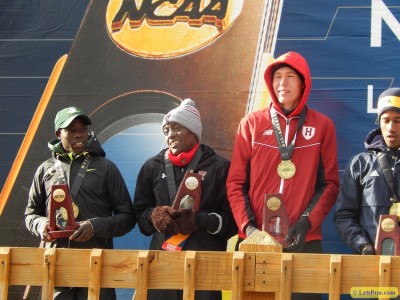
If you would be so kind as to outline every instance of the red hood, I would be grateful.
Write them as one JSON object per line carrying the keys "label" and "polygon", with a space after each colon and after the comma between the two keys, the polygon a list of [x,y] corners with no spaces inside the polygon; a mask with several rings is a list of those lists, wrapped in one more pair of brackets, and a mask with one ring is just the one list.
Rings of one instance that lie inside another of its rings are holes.
{"label": "red hood", "polygon": [[303,56],[298,53],[294,52],[289,52],[284,54],[279,57],[265,69],[264,78],[270,94],[272,98],[271,105],[273,105],[276,110],[282,113],[279,103],[274,93],[272,85],[272,71],[275,66],[280,64],[285,63],[289,65],[300,73],[304,76],[304,81],[305,87],[303,95],[301,100],[298,106],[288,117],[289,118],[296,115],[299,115],[303,108],[306,104],[311,88],[311,80],[310,71],[307,62]]}

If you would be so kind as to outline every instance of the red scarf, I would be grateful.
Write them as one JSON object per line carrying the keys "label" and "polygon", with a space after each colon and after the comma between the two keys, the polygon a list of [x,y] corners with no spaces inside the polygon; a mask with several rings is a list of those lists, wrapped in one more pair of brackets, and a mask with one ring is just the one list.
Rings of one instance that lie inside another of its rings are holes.
{"label": "red scarf", "polygon": [[171,162],[174,166],[178,166],[181,167],[185,166],[190,163],[190,162],[193,158],[199,146],[199,144],[197,144],[188,152],[182,152],[177,155],[175,155],[168,149],[167,151],[168,157]]}

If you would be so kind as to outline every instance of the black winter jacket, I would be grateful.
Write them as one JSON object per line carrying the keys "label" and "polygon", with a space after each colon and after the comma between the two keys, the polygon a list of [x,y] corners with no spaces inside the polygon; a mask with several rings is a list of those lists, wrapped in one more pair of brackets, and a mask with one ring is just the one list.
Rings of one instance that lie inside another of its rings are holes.
{"label": "black winter jacket", "polygon": [[[194,172],[203,174],[202,191],[200,205],[200,213],[209,213],[213,212],[221,215],[223,222],[221,231],[215,235],[208,232],[203,228],[191,234],[188,239],[182,250],[213,251],[226,251],[227,241],[231,236],[237,233],[237,228],[227,199],[226,186],[226,180],[229,167],[229,161],[215,153],[213,149],[205,145],[200,145],[203,154]],[[163,243],[167,238],[166,234],[157,232],[151,221],[150,216],[154,207],[162,205],[170,205],[172,204],[169,198],[168,186],[164,161],[164,157],[166,148],[157,155],[147,160],[141,169],[138,175],[134,199],[134,205],[140,230],[144,234],[148,236],[153,235],[149,249],[160,250]],[[174,167],[175,174],[181,172],[183,177],[183,173],[187,170],[176,167]],[[177,180],[176,185],[178,187],[181,181]]]}
{"label": "black winter jacket", "polygon": [[368,134],[364,144],[367,151],[358,154],[350,159],[344,171],[341,181],[341,186],[339,196],[337,200],[334,221],[337,231],[344,242],[356,253],[360,253],[361,248],[365,243],[375,244],[377,230],[380,215],[388,213],[392,204],[393,194],[386,181],[378,160],[377,153],[382,152],[386,154],[387,160],[390,166],[394,168],[394,182],[397,188],[398,193],[400,193],[400,163],[399,159],[400,153],[399,149],[395,151],[387,148],[380,129],[375,129]]}
{"label": "black winter jacket", "polygon": [[48,221],[47,210],[52,185],[60,184],[55,165],[55,158],[60,160],[70,187],[77,174],[86,154],[90,152],[91,160],[74,202],[79,208],[79,214],[76,218],[76,222],[87,220],[91,221],[94,231],[94,237],[85,243],[71,241],[70,244],[65,238],[57,239],[55,247],[85,248],[89,249],[94,248],[113,249],[113,243],[112,238],[124,235],[130,231],[136,224],[136,218],[131,200],[124,180],[116,165],[105,157],[105,153],[97,139],[93,135],[89,141],[87,151],[75,157],[70,153],[66,153],[62,147],[61,142],[57,139],[50,141],[48,145],[52,153],[52,157],[40,165],[36,172],[30,189],[28,203],[25,213],[25,220],[26,226],[31,233],[40,236],[40,229]]}

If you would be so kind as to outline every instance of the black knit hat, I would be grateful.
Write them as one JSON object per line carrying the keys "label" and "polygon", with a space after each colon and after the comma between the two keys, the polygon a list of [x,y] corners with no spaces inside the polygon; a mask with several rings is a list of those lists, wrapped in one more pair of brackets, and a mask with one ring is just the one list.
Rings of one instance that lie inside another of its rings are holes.
{"label": "black knit hat", "polygon": [[389,110],[400,112],[400,88],[396,87],[392,88],[390,88],[381,93],[381,94],[378,99],[378,115],[377,122],[379,123],[381,115],[385,112]]}

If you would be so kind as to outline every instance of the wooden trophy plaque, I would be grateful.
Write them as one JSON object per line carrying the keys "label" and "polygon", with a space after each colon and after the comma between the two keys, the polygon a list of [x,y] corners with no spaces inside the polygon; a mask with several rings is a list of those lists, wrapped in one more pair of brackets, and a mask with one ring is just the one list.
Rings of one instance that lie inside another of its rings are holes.
{"label": "wooden trophy plaque", "polygon": [[379,224],[376,237],[375,246],[376,254],[379,255],[396,255],[396,256],[400,255],[400,229],[398,225],[398,216],[394,215],[381,215],[380,217]]}
{"label": "wooden trophy plaque", "polygon": [[[199,211],[201,195],[201,189],[202,175],[190,172],[186,172],[184,177],[178,189],[177,194],[172,204],[172,208],[176,210],[180,208],[192,209],[197,212]],[[162,246],[163,249],[171,251],[181,251],[189,235],[184,235],[179,233],[168,237]]]}
{"label": "wooden trophy plaque", "polygon": [[[73,234],[79,226],[75,221],[74,213],[71,198],[69,193],[69,189],[67,184],[60,184],[58,185],[53,185],[52,187],[50,200],[49,205],[49,234],[53,239],[62,238],[67,238]],[[67,224],[64,225],[59,225],[56,218],[63,218],[63,222]],[[64,213],[60,213],[62,209],[64,209]]]}
{"label": "wooden trophy plaque", "polygon": [[262,230],[269,233],[272,237],[282,245],[282,247],[287,247],[288,243],[285,239],[289,229],[289,224],[287,216],[281,194],[266,194],[263,212],[263,221]]}
{"label": "wooden trophy plaque", "polygon": [[201,194],[201,189],[202,175],[190,172],[186,172],[184,177],[178,189],[177,194],[174,200],[172,205],[173,209],[186,208],[192,209],[198,212],[199,210]]}

